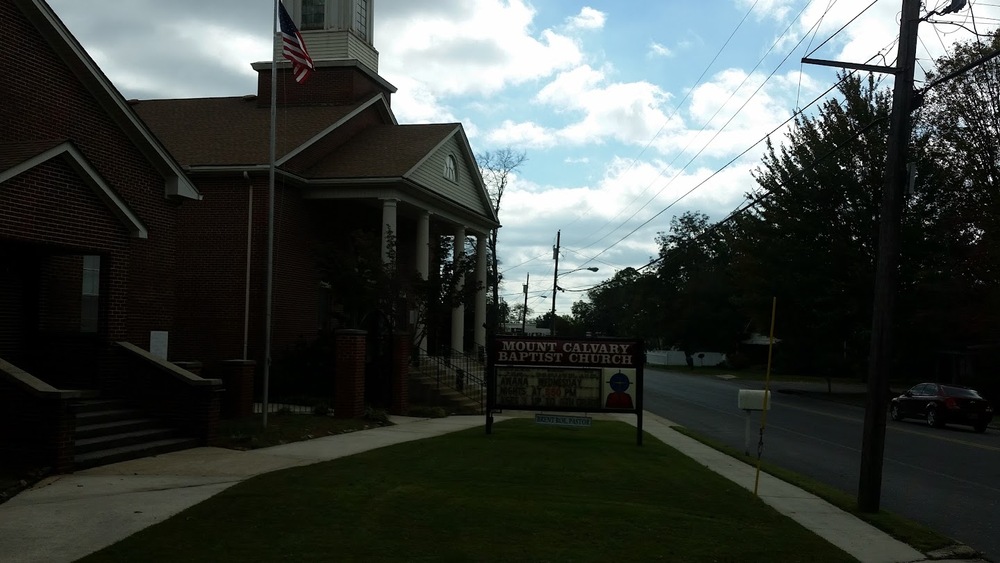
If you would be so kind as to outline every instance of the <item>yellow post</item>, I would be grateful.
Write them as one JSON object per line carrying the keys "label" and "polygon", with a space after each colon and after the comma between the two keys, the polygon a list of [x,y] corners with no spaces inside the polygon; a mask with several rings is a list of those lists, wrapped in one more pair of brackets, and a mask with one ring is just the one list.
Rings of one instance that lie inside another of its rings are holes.
{"label": "yellow post", "polygon": [[754,491],[754,495],[757,496],[759,483],[761,456],[763,436],[766,425],[766,419],[768,410],[770,373],[771,369],[773,352],[776,305],[776,297],[772,297],[772,310],[770,327],[768,357],[767,367],[765,377],[765,390],[759,438],[755,480]]}

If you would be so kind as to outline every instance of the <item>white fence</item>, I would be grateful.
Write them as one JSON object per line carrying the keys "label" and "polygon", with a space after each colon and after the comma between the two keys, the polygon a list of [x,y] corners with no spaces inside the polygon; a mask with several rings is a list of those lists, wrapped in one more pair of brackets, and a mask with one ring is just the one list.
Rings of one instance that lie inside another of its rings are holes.
{"label": "white fence", "polygon": [[[686,359],[683,351],[677,350],[651,350],[646,352],[646,360],[648,364],[665,365],[678,365],[682,366],[686,365]],[[717,352],[694,352],[692,355],[695,368],[704,366],[711,367],[716,366],[722,363],[726,360],[726,354]]]}

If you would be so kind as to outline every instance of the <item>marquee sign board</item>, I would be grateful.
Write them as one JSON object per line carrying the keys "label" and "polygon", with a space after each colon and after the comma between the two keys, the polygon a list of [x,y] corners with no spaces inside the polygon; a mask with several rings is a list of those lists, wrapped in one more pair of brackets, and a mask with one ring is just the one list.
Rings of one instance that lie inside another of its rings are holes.
{"label": "marquee sign board", "polygon": [[642,383],[644,356],[643,343],[639,340],[613,339],[589,339],[499,336],[491,344],[488,361],[487,432],[491,431],[493,410],[527,410],[553,412],[582,412],[586,413],[617,412],[635,413],[638,417],[639,445],[641,443]]}

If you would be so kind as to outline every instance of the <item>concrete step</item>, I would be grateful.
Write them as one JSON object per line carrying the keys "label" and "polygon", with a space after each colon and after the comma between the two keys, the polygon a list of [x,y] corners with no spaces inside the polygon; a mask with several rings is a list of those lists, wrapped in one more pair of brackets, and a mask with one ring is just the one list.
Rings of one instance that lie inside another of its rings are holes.
{"label": "concrete step", "polygon": [[154,418],[147,416],[139,409],[122,400],[114,399],[92,399],[77,402],[73,404],[76,414],[76,428],[74,434],[74,469],[80,469],[149,456],[199,446],[197,440],[180,436],[178,430]]}
{"label": "concrete step", "polygon": [[138,409],[122,406],[101,410],[87,410],[82,412],[77,411],[76,416],[77,426],[86,426],[139,418],[143,418],[143,413]]}
{"label": "concrete step", "polygon": [[[443,385],[438,385],[436,381],[423,377],[410,378],[412,383],[418,385],[434,395],[453,412],[464,414],[477,414],[482,412],[482,408],[479,402],[470,398],[467,394],[458,391]],[[469,393],[472,390],[467,389],[465,393]]]}
{"label": "concrete step", "polygon": [[74,455],[74,469],[77,470],[146,457],[197,447],[197,440],[190,438],[168,438],[165,439],[118,447],[98,450],[80,454]]}
{"label": "concrete step", "polygon": [[91,424],[81,424],[78,417],[78,423],[74,435],[76,439],[85,439],[114,434],[144,430],[157,427],[157,423],[156,419],[150,418],[131,418]]}
{"label": "concrete step", "polygon": [[109,450],[132,445],[154,442],[177,437],[178,432],[174,429],[160,427],[103,435],[81,439],[77,437],[74,444],[74,453],[81,454],[102,450]]}
{"label": "concrete step", "polygon": [[94,398],[75,401],[73,407],[77,413],[114,410],[128,408],[128,403],[120,399],[110,398]]}

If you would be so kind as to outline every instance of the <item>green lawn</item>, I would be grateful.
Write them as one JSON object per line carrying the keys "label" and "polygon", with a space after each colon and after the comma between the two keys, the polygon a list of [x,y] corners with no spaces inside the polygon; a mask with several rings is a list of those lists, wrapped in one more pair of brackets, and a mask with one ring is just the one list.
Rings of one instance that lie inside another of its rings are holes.
{"label": "green lawn", "polygon": [[89,557],[82,561],[489,561],[672,561],[793,562],[853,561],[851,557],[764,504],[742,488],[647,435],[641,447],[635,446],[635,428],[622,422],[598,421],[589,429],[570,429],[535,425],[531,420],[518,419],[498,423],[490,437],[481,428],[388,447],[325,463],[266,474],[241,483],[200,504]]}

